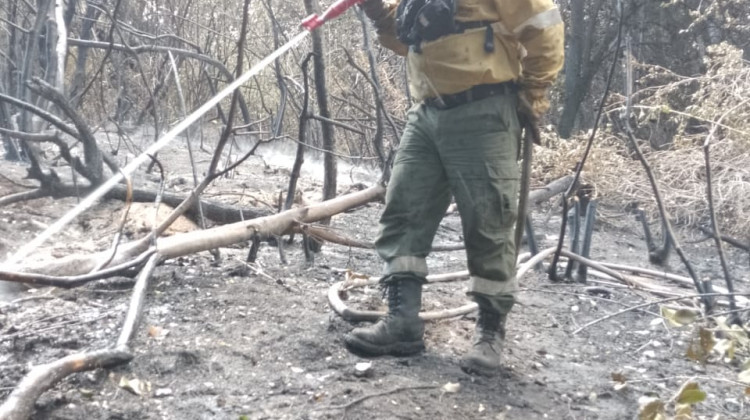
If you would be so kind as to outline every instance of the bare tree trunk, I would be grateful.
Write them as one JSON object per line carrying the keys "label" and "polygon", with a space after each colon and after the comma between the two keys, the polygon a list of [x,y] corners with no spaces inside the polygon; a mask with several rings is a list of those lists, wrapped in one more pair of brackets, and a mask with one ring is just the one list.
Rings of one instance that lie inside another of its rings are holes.
{"label": "bare tree trunk", "polygon": [[[326,78],[325,55],[325,50],[322,37],[321,30],[317,29],[311,33],[314,57],[313,62],[316,91],[316,95],[319,111],[319,115],[327,119],[331,119],[328,104]],[[333,125],[326,121],[321,121],[323,140],[323,148],[326,152],[324,158],[324,174],[323,200],[330,200],[336,196],[337,186],[337,165],[336,156],[332,153],[335,149],[335,142]],[[319,4],[318,0],[304,0],[305,9],[308,14],[316,13],[319,9]],[[320,222],[326,224],[330,224],[330,219],[326,219]]]}
{"label": "bare tree trunk", "polygon": [[[86,66],[88,58],[89,47],[85,45],[79,45],[77,49],[76,67],[73,74],[73,80],[69,91],[73,107],[76,108],[80,105],[80,93],[84,86],[86,74]],[[87,2],[87,6],[85,16],[81,21],[81,26],[80,39],[86,41],[91,39],[94,25],[101,13],[99,9]]]}
{"label": "bare tree trunk", "polygon": [[558,131],[561,137],[565,138],[569,138],[575,126],[576,120],[580,106],[585,94],[582,89],[581,83],[583,53],[585,36],[585,6],[586,0],[570,0],[570,17],[568,42],[568,46],[565,55],[565,82],[564,105],[563,111],[558,126]]}
{"label": "bare tree trunk", "polygon": [[[280,59],[276,59],[274,62],[274,70],[281,96],[276,114],[272,121],[273,121],[273,137],[277,138],[281,135],[288,97],[288,90],[285,82],[283,76]],[[272,29],[273,33],[274,49],[278,49],[280,46],[280,34],[281,28],[274,15],[270,2],[269,0],[266,4],[268,14],[271,21]]]}
{"label": "bare tree trunk", "polygon": [[[357,15],[362,26],[363,36],[363,48],[368,58],[370,77],[372,80],[374,94],[377,99],[376,122],[376,132],[373,140],[375,151],[380,161],[382,171],[389,174],[389,168],[385,167],[388,163],[384,147],[384,116],[387,111],[383,106],[381,92],[381,85],[378,77],[375,59],[371,48],[370,35],[370,30],[367,19],[361,8],[357,8]],[[389,175],[384,178],[389,180]],[[399,133],[394,133],[397,137]]]}
{"label": "bare tree trunk", "polygon": [[57,64],[55,73],[54,84],[55,88],[59,90],[63,95],[65,91],[64,86],[67,49],[67,30],[64,13],[65,11],[65,4],[64,0],[55,0],[55,6],[54,11],[55,21],[57,25],[57,39],[55,51],[56,52]]}
{"label": "bare tree trunk", "polygon": [[[30,92],[25,86],[25,82],[34,75],[37,63],[39,47],[39,41],[46,18],[50,0],[37,0],[37,8],[36,19],[32,31],[27,35],[26,52],[19,80],[17,82],[17,93],[19,98],[28,103],[33,103]],[[29,111],[21,111],[20,131],[30,132],[30,123],[31,117]]]}
{"label": "bare tree trunk", "polygon": [[284,206],[284,210],[288,210],[292,207],[296,193],[297,182],[300,176],[302,166],[304,162],[304,155],[305,153],[307,128],[309,119],[309,90],[308,69],[309,61],[312,55],[308,55],[301,64],[303,75],[304,96],[299,120],[298,143],[295,159],[292,170],[290,174],[286,200]]}

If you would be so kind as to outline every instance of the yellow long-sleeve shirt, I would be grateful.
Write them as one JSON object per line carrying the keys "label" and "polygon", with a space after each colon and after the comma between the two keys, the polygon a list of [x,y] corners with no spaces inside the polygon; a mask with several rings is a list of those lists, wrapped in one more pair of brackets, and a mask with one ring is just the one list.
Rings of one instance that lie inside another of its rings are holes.
{"label": "yellow long-sleeve shirt", "polygon": [[373,0],[363,4],[364,10],[373,21],[381,43],[401,55],[407,56],[411,92],[417,101],[443,94],[458,93],[476,85],[515,81],[530,89],[546,88],[553,82],[563,63],[564,47],[564,30],[559,11],[551,0],[457,0],[456,20],[460,22],[479,21],[493,21],[495,50],[489,53],[484,50],[485,28],[470,29],[460,34],[452,34],[431,42],[423,42],[421,54],[411,51],[398,40],[396,33],[396,12],[399,0]]}

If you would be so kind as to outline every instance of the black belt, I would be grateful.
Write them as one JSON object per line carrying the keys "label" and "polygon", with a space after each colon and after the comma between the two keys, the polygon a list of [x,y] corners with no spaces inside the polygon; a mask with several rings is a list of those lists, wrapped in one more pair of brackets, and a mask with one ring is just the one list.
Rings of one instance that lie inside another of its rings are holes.
{"label": "black belt", "polygon": [[454,108],[462,105],[481,100],[494,96],[509,94],[515,94],[518,90],[516,83],[511,81],[494,84],[487,84],[477,85],[467,90],[453,94],[447,94],[434,98],[428,98],[423,102],[428,106],[443,110]]}

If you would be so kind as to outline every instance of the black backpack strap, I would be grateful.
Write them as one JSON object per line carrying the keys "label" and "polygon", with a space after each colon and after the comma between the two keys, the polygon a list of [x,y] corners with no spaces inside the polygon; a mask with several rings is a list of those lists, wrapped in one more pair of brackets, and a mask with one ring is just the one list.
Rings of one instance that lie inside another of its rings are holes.
{"label": "black backpack strap", "polygon": [[492,24],[488,24],[486,27],[485,36],[484,48],[487,53],[491,53],[494,52],[495,48],[494,43],[494,32]]}
{"label": "black backpack strap", "polygon": [[462,33],[468,30],[472,29],[485,28],[485,33],[484,48],[487,53],[491,53],[495,51],[494,38],[494,30],[492,25],[496,22],[492,21],[470,21],[468,22],[456,22],[457,33]]}

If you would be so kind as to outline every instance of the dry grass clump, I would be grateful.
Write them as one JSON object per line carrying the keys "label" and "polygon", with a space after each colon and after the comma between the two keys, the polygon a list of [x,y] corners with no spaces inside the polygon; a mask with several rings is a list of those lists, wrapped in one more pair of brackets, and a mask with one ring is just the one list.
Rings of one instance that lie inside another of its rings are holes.
{"label": "dry grass clump", "polygon": [[[658,214],[653,193],[642,166],[637,160],[628,157],[624,142],[609,136],[600,136],[593,147],[584,171],[583,182],[594,186],[598,197],[603,204],[625,210],[636,204],[650,215],[649,220],[657,220]],[[666,151],[647,151],[646,156],[657,178],[662,196],[673,221],[681,225],[696,226],[710,224],[706,191],[706,176],[703,150],[701,146],[692,146]],[[740,238],[750,238],[750,141],[725,139],[714,144],[711,150],[712,171],[715,205],[718,219],[722,232]],[[536,184],[540,185],[573,172],[574,167],[583,154],[586,139],[577,138],[569,141],[556,141],[545,148],[537,148],[532,176]]]}
{"label": "dry grass clump", "polygon": [[[742,60],[740,52],[724,45],[713,47],[707,63],[707,73],[701,77],[686,78],[664,73],[662,68],[649,75],[663,84],[645,88],[636,96],[637,104],[634,109],[656,110],[662,119],[670,119],[677,128],[675,134],[666,150],[652,150],[648,138],[638,140],[655,174],[666,206],[674,222],[686,226],[710,225],[707,196],[706,173],[703,145],[712,129],[716,128],[711,144],[711,163],[716,213],[722,232],[747,242],[750,237],[750,64]],[[599,198],[605,204],[625,209],[637,204],[649,213],[651,221],[658,218],[653,192],[641,164],[631,155],[625,135],[610,127],[597,137],[584,171],[584,182],[594,185]],[[582,156],[587,138],[581,137],[568,141],[552,140],[548,148],[537,148],[533,176],[537,182],[542,183],[571,172]],[[641,114],[634,112],[631,119],[633,125],[645,124]],[[623,104],[617,104],[609,113],[620,112]]]}

